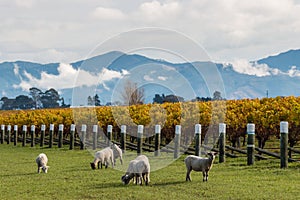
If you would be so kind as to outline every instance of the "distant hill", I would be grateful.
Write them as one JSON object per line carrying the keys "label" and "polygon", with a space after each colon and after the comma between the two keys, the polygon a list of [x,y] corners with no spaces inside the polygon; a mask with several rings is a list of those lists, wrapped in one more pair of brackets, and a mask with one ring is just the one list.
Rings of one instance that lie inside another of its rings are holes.
{"label": "distant hill", "polygon": [[[134,80],[141,83],[145,89],[146,97],[146,102],[151,102],[155,94],[174,94],[183,97],[186,101],[198,97],[211,97],[214,92],[213,90],[220,88],[222,97],[229,99],[250,98],[261,98],[266,96],[268,90],[268,95],[273,97],[278,96],[300,95],[300,72],[297,71],[300,67],[300,50],[291,50],[274,56],[270,56],[253,62],[248,62],[258,71],[260,67],[269,67],[267,69],[275,72],[264,76],[250,75],[252,73],[243,72],[239,72],[234,64],[229,63],[225,64],[221,63],[204,62],[182,63],[178,64],[165,61],[152,59],[144,56],[134,54],[130,55],[115,51],[83,60],[68,64],[55,63],[43,64],[21,61],[0,63],[0,88],[1,96],[5,97],[13,98],[21,94],[29,95],[29,91],[24,89],[29,86],[38,88],[47,87],[41,83],[47,83],[56,85],[56,88],[65,99],[66,103],[77,97],[73,95],[79,91],[82,99],[77,104],[85,104],[87,97],[97,93],[102,103],[106,103],[115,100],[112,97],[116,91],[116,87],[121,87],[119,82],[122,78],[130,73]],[[88,86],[88,84],[94,80],[95,86]],[[80,78],[74,75],[75,72],[80,72]]]}

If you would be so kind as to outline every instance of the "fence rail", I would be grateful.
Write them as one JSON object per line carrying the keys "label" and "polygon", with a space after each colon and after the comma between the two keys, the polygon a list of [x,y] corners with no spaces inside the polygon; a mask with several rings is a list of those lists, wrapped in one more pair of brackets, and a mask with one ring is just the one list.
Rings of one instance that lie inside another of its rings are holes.
{"label": "fence rail", "polygon": [[[128,150],[137,151],[137,154],[141,154],[143,151],[154,152],[154,156],[159,156],[161,152],[173,153],[175,159],[179,157],[181,153],[200,155],[205,153],[207,151],[214,151],[219,152],[219,163],[225,162],[225,156],[235,158],[241,155],[247,155],[247,161],[248,165],[252,165],[254,162],[254,158],[262,161],[271,157],[281,160],[281,168],[286,168],[288,162],[299,162],[300,160],[291,157],[292,153],[296,154],[300,154],[300,150],[293,148],[287,146],[287,122],[282,123],[285,126],[280,128],[281,136],[285,139],[281,139],[278,149],[280,149],[280,154],[255,147],[255,129],[253,124],[248,125],[247,135],[248,137],[247,150],[226,145],[226,125],[222,123],[219,127],[219,137],[216,144],[212,147],[201,143],[201,124],[195,124],[195,130],[194,141],[189,145],[185,145],[186,138],[181,138],[181,126],[177,125],[175,129],[175,137],[171,144],[167,145],[161,145],[161,129],[159,125],[155,126],[155,134],[151,139],[147,138],[147,143],[143,133],[144,128],[139,124],[136,136],[136,140],[132,139],[131,135],[126,134],[126,125],[121,125],[120,133],[116,132],[113,132],[113,128],[110,124],[107,128],[106,133],[98,131],[98,125],[93,125],[92,130],[87,131],[87,126],[83,124],[80,130],[75,128],[76,127],[73,123],[69,130],[64,129],[64,125],[60,124],[56,130],[53,124],[48,125],[50,130],[46,131],[46,125],[41,125],[41,130],[37,132],[34,125],[28,127],[24,124],[21,129],[16,125],[13,126],[13,130],[11,125],[1,125],[0,140],[1,144],[7,143],[8,144],[12,143],[16,145],[21,142],[23,147],[29,145],[33,147],[40,143],[39,147],[46,147],[51,148],[54,146],[61,148],[66,145],[68,145],[70,150],[77,148],[83,149],[90,148],[94,150],[108,146],[113,142],[121,146],[124,153]],[[153,138],[155,139],[154,144],[151,144]]]}

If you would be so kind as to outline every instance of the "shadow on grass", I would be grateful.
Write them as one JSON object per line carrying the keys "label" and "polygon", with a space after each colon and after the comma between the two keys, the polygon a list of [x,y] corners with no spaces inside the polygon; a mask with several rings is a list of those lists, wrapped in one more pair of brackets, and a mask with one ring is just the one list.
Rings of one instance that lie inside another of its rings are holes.
{"label": "shadow on grass", "polygon": [[113,182],[109,183],[104,183],[98,184],[92,187],[95,189],[113,188],[119,188],[134,187],[158,187],[171,185],[175,185],[182,184],[186,183],[186,181],[178,181],[168,182],[154,183],[150,182],[148,186],[146,186],[144,183],[142,186],[131,183],[127,185],[124,185],[120,179],[120,183]]}
{"label": "shadow on grass", "polygon": [[8,174],[0,175],[0,177],[12,177],[27,176],[31,176],[37,174],[38,176],[38,173],[36,172],[32,172],[30,173],[26,173],[12,174]]}

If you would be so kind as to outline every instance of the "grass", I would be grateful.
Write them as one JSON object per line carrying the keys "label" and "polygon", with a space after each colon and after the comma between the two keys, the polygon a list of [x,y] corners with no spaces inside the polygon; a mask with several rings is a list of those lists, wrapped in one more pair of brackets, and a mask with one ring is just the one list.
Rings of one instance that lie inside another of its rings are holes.
{"label": "grass", "polygon": [[[217,158],[211,171],[208,182],[202,183],[202,173],[191,172],[192,182],[185,182],[185,167],[183,162],[184,156],[162,169],[151,172],[151,181],[149,186],[123,185],[120,179],[125,172],[111,168],[96,170],[92,170],[89,165],[93,158],[92,154],[88,151],[73,150],[53,148],[27,147],[16,146],[4,144],[0,144],[0,199],[110,199],[194,199],[198,198],[205,199],[300,199],[299,189],[300,185],[300,163],[289,163],[288,169],[280,169],[280,161],[273,159],[265,161],[256,161],[253,166],[246,166],[247,161],[246,158],[231,159],[227,158],[225,163],[219,164]],[[42,152],[46,153],[49,159],[49,163],[50,168],[47,174],[37,174],[37,167],[35,161],[36,156]],[[117,164],[120,165],[118,160]]]}

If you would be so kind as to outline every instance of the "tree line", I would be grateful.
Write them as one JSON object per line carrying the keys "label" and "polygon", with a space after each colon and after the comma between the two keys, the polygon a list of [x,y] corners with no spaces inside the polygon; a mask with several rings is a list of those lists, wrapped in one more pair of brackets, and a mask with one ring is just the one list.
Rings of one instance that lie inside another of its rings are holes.
{"label": "tree line", "polygon": [[65,104],[64,98],[60,96],[58,92],[54,89],[52,88],[43,92],[43,91],[35,87],[33,87],[29,89],[29,96],[25,95],[20,95],[13,99],[11,99],[7,97],[2,97],[0,100],[0,108],[3,110],[18,110],[31,109],[52,108],[59,108],[70,107],[70,105]]}

